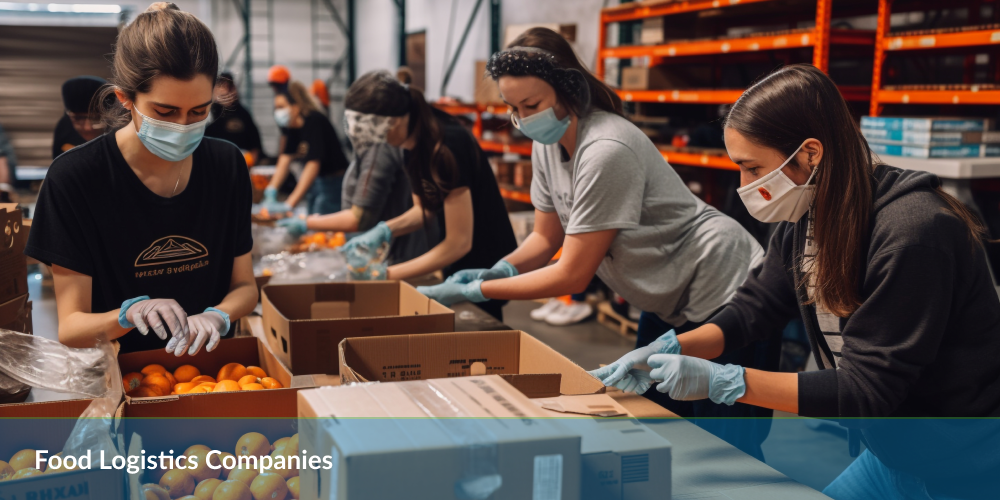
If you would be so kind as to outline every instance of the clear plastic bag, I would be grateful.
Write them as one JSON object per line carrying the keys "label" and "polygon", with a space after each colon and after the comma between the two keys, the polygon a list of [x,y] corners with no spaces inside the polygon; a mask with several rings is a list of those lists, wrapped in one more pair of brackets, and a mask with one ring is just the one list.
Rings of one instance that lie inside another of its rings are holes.
{"label": "clear plastic bag", "polygon": [[347,263],[342,253],[337,250],[321,250],[313,252],[296,253],[284,252],[264,256],[255,270],[256,275],[271,275],[270,284],[308,283],[323,282],[340,282],[347,281],[348,271]]}
{"label": "clear plastic bag", "polygon": [[258,224],[252,224],[253,247],[251,253],[253,260],[257,261],[268,255],[278,254],[284,251],[291,245],[295,243],[296,239],[289,234],[287,228],[276,226],[270,226]]}
{"label": "clear plastic bag", "polygon": [[352,280],[366,281],[373,280],[386,279],[385,275],[386,271],[386,260],[388,259],[390,246],[388,243],[383,243],[379,247],[373,248],[369,248],[364,245],[357,245],[351,248],[347,251],[345,256],[348,269]]}

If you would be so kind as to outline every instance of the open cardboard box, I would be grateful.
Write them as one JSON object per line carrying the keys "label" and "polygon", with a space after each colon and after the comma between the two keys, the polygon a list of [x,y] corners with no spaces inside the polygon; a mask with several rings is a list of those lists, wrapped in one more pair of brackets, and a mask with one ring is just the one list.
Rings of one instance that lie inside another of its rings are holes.
{"label": "open cardboard box", "polygon": [[[3,437],[0,441],[0,460],[8,460],[17,452],[24,449],[49,450],[45,457],[61,452],[76,424],[78,418],[88,407],[92,401],[87,399],[47,402],[13,404],[0,406],[0,426],[3,430]],[[126,478],[123,470],[103,470],[98,467],[99,456],[92,456],[91,469],[41,475],[14,481],[0,481],[0,499],[92,498],[97,499],[126,500]]]}
{"label": "open cardboard box", "polygon": [[339,367],[337,360],[337,345],[345,338],[389,335],[446,332],[454,332],[454,311],[419,293],[408,283],[396,281],[366,282],[278,285],[267,285],[262,288],[263,325],[266,339],[274,355],[296,374],[337,374]]}
{"label": "open cardboard box", "polygon": [[221,340],[217,348],[210,352],[203,350],[194,356],[177,357],[161,349],[122,354],[117,357],[121,373],[139,372],[148,364],[159,364],[172,371],[181,365],[188,364],[195,366],[203,373],[214,377],[225,364],[232,363],[259,366],[271,377],[279,381],[285,388],[266,390],[174,395],[159,397],[137,398],[126,397],[125,417],[247,418],[295,417],[296,393],[299,389],[313,386],[311,377],[294,377],[269,351],[258,339],[251,336]]}
{"label": "open cardboard box", "polygon": [[4,303],[0,304],[0,328],[17,332],[29,334],[33,334],[32,319],[32,302],[28,300],[28,295],[26,294],[14,298]]}
{"label": "open cardboard box", "polygon": [[387,382],[458,377],[474,375],[499,374],[528,397],[547,397],[604,393],[605,386],[579,366],[547,345],[522,331],[488,331],[387,336],[343,339],[339,347],[340,373],[342,383],[374,381]]}
{"label": "open cardboard box", "polygon": [[3,231],[0,235],[3,239],[0,249],[0,303],[5,303],[20,296],[28,294],[27,283],[27,259],[24,252],[31,224],[24,224],[22,213],[16,203],[0,203],[0,223],[3,227]]}

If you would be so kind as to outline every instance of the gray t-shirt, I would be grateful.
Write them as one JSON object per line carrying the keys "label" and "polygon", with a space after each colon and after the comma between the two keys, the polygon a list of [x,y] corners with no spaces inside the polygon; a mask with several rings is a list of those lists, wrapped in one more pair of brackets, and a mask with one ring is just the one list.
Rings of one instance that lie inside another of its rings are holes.
{"label": "gray t-shirt", "polygon": [[614,229],[620,229],[597,272],[604,282],[629,302],[642,310],[656,314],[667,323],[678,326],[688,321],[702,322],[728,301],[753,268],[762,261],[764,250],[739,224],[694,196],[650,140],[632,123],[614,114],[596,110],[579,121],[576,150],[569,161],[563,162],[560,144],[546,145],[534,142],[532,155],[533,171],[531,198],[536,209],[545,212],[556,212],[567,235]]}

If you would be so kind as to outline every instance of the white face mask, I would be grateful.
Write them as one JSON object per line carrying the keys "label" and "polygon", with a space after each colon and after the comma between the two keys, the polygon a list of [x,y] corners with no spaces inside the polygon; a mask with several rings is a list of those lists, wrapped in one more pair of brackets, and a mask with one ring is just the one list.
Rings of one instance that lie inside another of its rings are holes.
{"label": "white face mask", "polygon": [[810,209],[815,195],[815,185],[809,185],[819,168],[814,168],[810,176],[804,185],[798,185],[783,173],[783,169],[795,156],[803,145],[800,145],[778,168],[761,178],[736,190],[749,212],[755,219],[766,223],[783,221],[796,222]]}

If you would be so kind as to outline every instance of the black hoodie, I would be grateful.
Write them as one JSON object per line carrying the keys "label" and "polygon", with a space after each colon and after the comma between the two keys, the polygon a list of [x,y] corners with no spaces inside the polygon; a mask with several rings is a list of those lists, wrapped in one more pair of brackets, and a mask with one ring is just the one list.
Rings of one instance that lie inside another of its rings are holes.
{"label": "black hoodie", "polygon": [[[982,246],[971,241],[966,224],[947,209],[947,205],[933,190],[941,184],[935,175],[880,165],[873,171],[874,207],[861,296],[863,303],[851,316],[838,320],[843,343],[836,368],[798,374],[799,415],[833,418],[866,417],[862,420],[841,422],[848,427],[878,428],[876,417],[983,417],[1000,415],[1000,301],[991,279]],[[820,367],[824,367],[821,352],[831,352],[819,328],[814,305],[805,305],[806,297],[794,287],[808,223],[806,216],[796,223],[781,223],[772,237],[763,263],[753,272],[726,307],[710,320],[724,332],[726,352],[736,350],[781,327],[794,317],[803,316]],[[873,442],[880,439],[864,431],[869,447],[891,467],[891,450],[879,454]]]}

